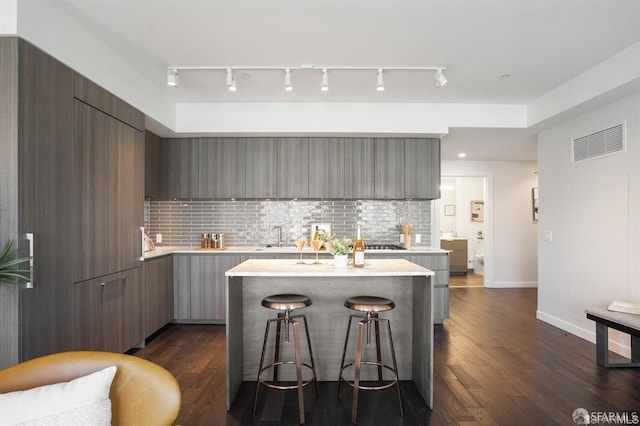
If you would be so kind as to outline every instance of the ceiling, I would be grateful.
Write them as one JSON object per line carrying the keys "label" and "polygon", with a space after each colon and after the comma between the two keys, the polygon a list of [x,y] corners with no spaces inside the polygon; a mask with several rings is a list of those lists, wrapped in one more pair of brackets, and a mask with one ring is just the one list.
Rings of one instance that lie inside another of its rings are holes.
{"label": "ceiling", "polygon": [[[381,102],[404,103],[526,104],[640,40],[640,1],[636,0],[339,0],[56,0],[69,13],[120,54],[140,73],[176,102]],[[337,67],[445,67],[448,84],[436,88],[431,72],[391,70],[385,72],[385,91],[376,92],[376,71],[329,70],[329,92],[320,91],[321,71],[312,69],[292,70],[293,92],[284,91],[284,67],[298,67],[302,65]],[[165,85],[168,66],[207,66],[236,68],[237,92],[226,90],[224,71],[181,71],[179,87],[172,88]],[[478,135],[492,141],[501,134],[530,144],[533,132],[509,130],[492,134],[489,130]],[[449,139],[457,144],[472,137],[468,131],[452,131]],[[274,70],[242,70],[246,67],[282,67]],[[497,148],[503,154],[511,150],[508,144]]]}

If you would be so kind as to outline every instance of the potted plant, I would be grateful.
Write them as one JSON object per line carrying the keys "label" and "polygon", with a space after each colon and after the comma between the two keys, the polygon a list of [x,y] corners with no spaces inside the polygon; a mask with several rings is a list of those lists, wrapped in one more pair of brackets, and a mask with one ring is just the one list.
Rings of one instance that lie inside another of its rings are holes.
{"label": "potted plant", "polygon": [[15,284],[16,280],[20,280],[29,281],[29,270],[17,269],[14,267],[31,259],[26,257],[11,259],[12,255],[12,242],[8,241],[4,248],[0,253],[0,284],[11,285]]}
{"label": "potted plant", "polygon": [[330,252],[334,255],[334,266],[339,267],[346,267],[348,262],[348,254],[350,251],[351,240],[347,238],[340,238],[333,236],[329,241]]}

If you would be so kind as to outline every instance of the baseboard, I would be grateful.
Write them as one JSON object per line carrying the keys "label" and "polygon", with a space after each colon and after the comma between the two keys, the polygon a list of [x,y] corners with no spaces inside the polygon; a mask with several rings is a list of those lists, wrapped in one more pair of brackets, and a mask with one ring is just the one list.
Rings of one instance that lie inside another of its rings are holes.
{"label": "baseboard", "polygon": [[538,282],[500,282],[486,283],[485,281],[485,287],[490,288],[538,288]]}
{"label": "baseboard", "polygon": [[[577,326],[564,320],[537,310],[536,313],[536,318],[551,325],[590,342],[595,345],[596,340],[595,329],[592,331]],[[631,351],[629,347],[609,339],[609,350],[615,353],[628,358],[631,356]]]}

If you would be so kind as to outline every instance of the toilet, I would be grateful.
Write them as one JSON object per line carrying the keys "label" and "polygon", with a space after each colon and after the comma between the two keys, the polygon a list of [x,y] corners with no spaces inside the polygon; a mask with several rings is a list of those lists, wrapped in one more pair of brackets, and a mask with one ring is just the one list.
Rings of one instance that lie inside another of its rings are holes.
{"label": "toilet", "polygon": [[476,238],[475,241],[475,251],[473,267],[474,273],[481,275],[484,275],[484,238]]}

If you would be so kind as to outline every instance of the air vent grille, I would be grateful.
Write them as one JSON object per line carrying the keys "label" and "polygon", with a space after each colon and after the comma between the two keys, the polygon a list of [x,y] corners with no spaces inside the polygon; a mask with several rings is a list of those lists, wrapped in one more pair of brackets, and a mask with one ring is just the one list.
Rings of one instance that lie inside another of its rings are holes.
{"label": "air vent grille", "polygon": [[620,124],[610,128],[573,140],[573,161],[577,162],[599,157],[623,151],[625,150],[624,126]]}

